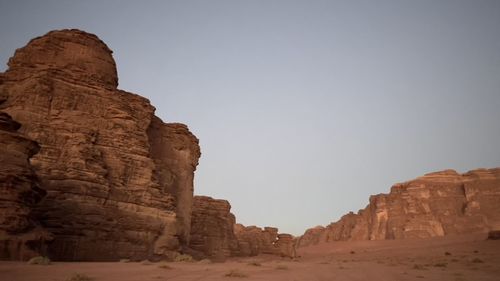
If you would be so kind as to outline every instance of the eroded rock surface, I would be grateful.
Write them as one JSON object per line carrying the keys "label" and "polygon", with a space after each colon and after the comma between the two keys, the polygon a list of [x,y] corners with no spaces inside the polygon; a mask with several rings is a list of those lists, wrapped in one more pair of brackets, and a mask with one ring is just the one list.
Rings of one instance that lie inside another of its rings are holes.
{"label": "eroded rock surface", "polygon": [[[29,160],[39,149],[38,144],[17,132],[21,125],[13,120],[8,114],[0,111],[0,225],[0,259],[4,259],[25,260],[37,255],[46,240],[50,239],[50,235],[41,229],[32,214],[33,207],[45,196],[45,191],[39,187],[38,180],[32,167]],[[6,99],[0,99],[0,103],[2,103]]]}
{"label": "eroded rock surface", "polygon": [[155,108],[143,97],[117,89],[118,78],[114,60],[108,47],[94,35],[76,30],[52,31],[31,41],[9,60],[9,68],[2,76],[0,95],[7,97],[0,108],[22,124],[21,133],[37,142],[41,148],[31,161],[47,195],[35,210],[42,225],[54,235],[54,241],[49,244],[48,253],[53,260],[114,260],[122,258],[142,259],[157,255],[168,255],[189,241],[190,219],[193,191],[193,174],[198,162],[200,151],[196,137],[182,124],[165,124],[154,114]]}
{"label": "eroded rock surface", "polygon": [[492,169],[479,169],[462,174],[449,170],[428,174],[411,181],[394,185],[389,194],[381,194],[370,197],[370,202],[367,207],[356,214],[350,213],[323,229],[309,230],[299,239],[298,246],[304,246],[324,242],[342,240],[373,240],[415,238],[422,238],[476,232],[487,232],[491,229],[498,229],[500,225],[500,168]]}

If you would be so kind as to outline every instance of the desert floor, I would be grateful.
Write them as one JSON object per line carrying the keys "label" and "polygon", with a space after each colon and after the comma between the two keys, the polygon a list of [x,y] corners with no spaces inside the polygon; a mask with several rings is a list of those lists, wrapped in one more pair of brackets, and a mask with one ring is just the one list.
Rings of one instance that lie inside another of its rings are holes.
{"label": "desert floor", "polygon": [[0,281],[68,281],[76,273],[90,278],[95,281],[137,281],[160,280],[265,280],[302,281],[325,280],[368,280],[372,281],[403,280],[496,280],[500,280],[500,241],[487,241],[485,235],[467,235],[461,236],[420,240],[337,242],[299,249],[300,257],[295,260],[277,258],[272,256],[263,256],[232,259],[222,263],[192,262],[167,263],[133,262],[125,263],[55,262],[50,265],[30,265],[19,262],[0,262]]}

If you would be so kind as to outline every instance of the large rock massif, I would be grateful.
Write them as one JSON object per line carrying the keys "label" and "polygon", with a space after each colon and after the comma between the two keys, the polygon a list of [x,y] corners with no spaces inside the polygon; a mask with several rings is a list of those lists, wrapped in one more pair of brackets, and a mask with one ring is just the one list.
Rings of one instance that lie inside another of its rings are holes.
{"label": "large rock massif", "polygon": [[[0,80],[0,94],[5,98],[0,108],[23,125],[19,132],[38,143],[41,150],[30,160],[42,187],[48,193],[33,211],[41,225],[56,238],[48,245],[47,254],[52,258],[60,260],[115,260],[119,258],[142,258],[173,253],[189,240],[194,174],[200,154],[197,138],[182,124],[165,124],[154,114],[155,108],[143,97],[117,89],[118,80],[116,67],[110,49],[94,35],[76,30],[51,31],[44,36],[31,40],[27,46],[17,50],[8,63],[9,67]],[[28,141],[9,146],[8,151],[20,151],[14,161],[26,163],[15,189],[37,189],[27,180],[23,183],[24,178],[29,178],[27,158],[37,150],[37,145]],[[17,212],[20,220],[24,218],[27,210]],[[28,203],[34,203],[40,196],[33,196]]]}
{"label": "large rock massif", "polygon": [[479,169],[460,174],[452,170],[448,170],[428,174],[411,181],[394,185],[389,194],[382,194],[371,196],[369,206],[355,214],[351,212],[343,217],[338,221],[325,227],[318,227],[307,230],[297,243],[298,246],[306,246],[323,242],[345,240],[372,240],[418,238],[424,238],[474,232],[487,232],[492,229],[500,229],[500,168],[493,169]]}
{"label": "large rock massif", "polygon": [[154,115],[155,108],[143,97],[117,89],[118,81],[116,66],[110,49],[97,36],[78,30],[53,31],[30,41],[27,46],[17,50],[8,63],[9,69],[0,75],[0,204],[0,259],[25,259],[42,253],[56,260],[102,261],[106,260],[174,258],[179,252],[191,253],[198,258],[224,259],[229,256],[287,252],[292,244],[289,235],[278,236],[275,229],[270,236],[267,230],[258,232],[255,237],[234,230],[235,218],[227,201],[202,196],[193,198],[193,179],[200,155],[198,140],[184,124],[166,123]]}

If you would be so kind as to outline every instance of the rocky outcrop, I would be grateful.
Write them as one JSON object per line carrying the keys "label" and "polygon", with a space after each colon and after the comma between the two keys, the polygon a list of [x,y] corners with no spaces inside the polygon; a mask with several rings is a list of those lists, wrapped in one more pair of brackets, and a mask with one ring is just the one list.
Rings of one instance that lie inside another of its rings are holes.
{"label": "rocky outcrop", "polygon": [[244,256],[253,256],[261,254],[268,254],[277,255],[285,257],[295,257],[295,248],[293,238],[293,236],[286,234],[278,234],[278,229],[273,227],[264,227],[264,229],[254,226],[248,226],[246,227],[240,224],[235,224],[235,233],[238,243],[238,251],[235,255]]}
{"label": "rocky outcrop", "polygon": [[279,255],[283,257],[295,258],[296,256],[295,243],[296,243],[294,238],[291,234],[281,233],[283,234],[278,234],[277,240],[275,243],[275,247],[279,248],[278,249]]}
{"label": "rocky outcrop", "polygon": [[238,241],[239,249],[239,255],[244,256],[253,256],[261,254],[278,254],[277,248],[273,246],[277,240],[278,234],[278,229],[273,227],[264,227],[264,229],[256,226],[244,226],[240,224],[235,224],[235,233]]}
{"label": "rocky outcrop", "polygon": [[39,149],[38,143],[28,139],[17,132],[21,125],[16,122],[7,114],[0,111],[0,164],[0,208],[0,259],[8,259],[25,260],[38,254],[44,244],[44,240],[50,239],[50,235],[41,229],[33,217],[32,210],[35,205],[45,196],[45,191],[40,188],[35,174],[29,160]]}
{"label": "rocky outcrop", "polygon": [[235,216],[230,212],[231,206],[228,201],[215,199],[205,196],[195,196],[193,206],[191,231],[190,248],[194,250],[191,254],[196,258],[209,258],[213,260],[222,260],[235,254],[238,249],[238,244],[234,232]]}
{"label": "rocky outcrop", "polygon": [[261,254],[269,254],[287,257],[295,257],[295,250],[293,236],[289,234],[278,234],[278,229],[271,227],[260,228],[255,226],[250,226],[246,227],[240,224],[235,224],[235,216],[230,212],[231,206],[228,201],[215,199],[205,196],[195,196],[193,206],[191,231],[190,252],[194,257],[199,259],[204,258],[221,261],[230,256],[255,256]]}
{"label": "rocky outcrop", "polygon": [[497,229],[500,225],[500,168],[493,169],[479,169],[462,174],[449,170],[428,174],[411,181],[394,185],[389,194],[381,194],[370,197],[370,202],[367,207],[356,214],[350,213],[344,216],[337,222],[331,224],[324,229],[308,230],[298,241],[298,246],[305,246],[322,242],[345,240],[378,240],[389,239],[422,238],[474,232],[487,232],[491,229]]}
{"label": "rocky outcrop", "polygon": [[193,192],[193,177],[200,155],[197,138],[182,124],[165,124],[154,114],[155,108],[143,97],[117,89],[118,81],[116,67],[110,49],[94,35],[76,30],[52,31],[31,41],[9,60],[9,69],[1,76],[0,95],[7,97],[0,109],[6,112],[23,125],[19,132],[40,144],[40,152],[33,157],[31,162],[48,196],[34,208],[41,224],[54,235],[54,239],[48,246],[48,254],[53,260],[114,260],[122,258],[142,259],[154,256],[167,256],[189,242],[191,211]]}

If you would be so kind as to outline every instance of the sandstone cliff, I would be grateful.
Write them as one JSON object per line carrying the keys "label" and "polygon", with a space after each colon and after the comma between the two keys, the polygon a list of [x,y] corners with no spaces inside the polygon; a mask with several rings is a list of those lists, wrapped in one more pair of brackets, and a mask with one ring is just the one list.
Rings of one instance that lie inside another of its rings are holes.
{"label": "sandstone cliff", "polygon": [[[35,209],[35,214],[43,227],[52,233],[55,238],[48,246],[48,255],[55,260],[115,260],[121,258],[142,259],[158,255],[168,255],[189,241],[193,186],[193,177],[200,155],[197,138],[182,124],[165,124],[154,114],[155,108],[143,97],[117,89],[118,81],[115,63],[109,48],[94,35],[76,30],[63,30],[52,32],[30,41],[27,46],[17,50],[8,63],[9,69],[0,76],[0,96],[6,97],[0,108],[22,124],[20,132],[40,145],[40,151],[32,158],[31,162],[47,195]],[[16,161],[25,161],[35,150],[35,144],[25,145],[33,148],[26,149],[21,143],[13,148],[25,151]],[[29,189],[31,184],[27,181],[24,188]]]}
{"label": "sandstone cliff", "polygon": [[373,240],[415,238],[423,238],[473,232],[488,232],[488,230],[500,228],[500,168],[493,169],[479,169],[462,174],[449,170],[428,174],[411,181],[394,185],[389,194],[382,194],[371,196],[369,206],[355,214],[351,212],[325,228],[308,229],[298,241],[298,246],[305,246],[323,242],[343,240]]}

